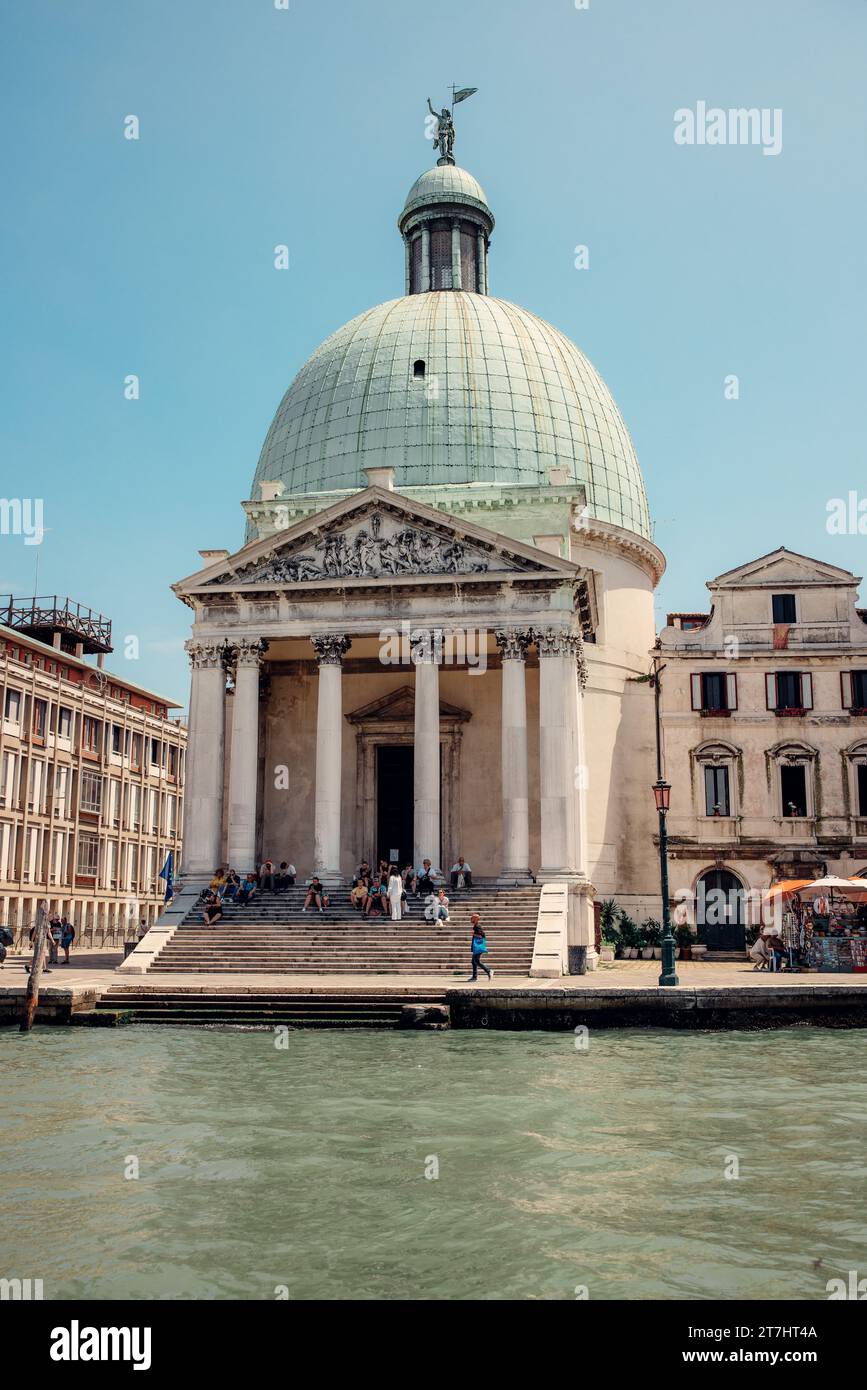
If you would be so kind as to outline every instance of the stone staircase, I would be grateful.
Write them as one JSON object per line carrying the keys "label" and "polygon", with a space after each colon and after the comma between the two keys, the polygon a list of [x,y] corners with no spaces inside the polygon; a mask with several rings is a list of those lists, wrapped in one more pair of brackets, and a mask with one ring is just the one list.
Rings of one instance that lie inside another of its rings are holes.
{"label": "stone staircase", "polygon": [[301,913],[306,890],[301,884],[282,894],[260,894],[246,908],[227,902],[221,921],[207,928],[198,907],[190,911],[148,971],[148,975],[187,972],[219,974],[468,974],[470,963],[470,912],[479,911],[489,942],[488,967],[508,975],[527,975],[531,966],[541,890],[539,886],[505,888],[482,882],[471,890],[450,892],[450,922],[434,925],[424,919],[422,902],[411,899],[409,915],[397,924],[386,918],[366,918],[350,905],[348,887],[333,891],[328,909]]}
{"label": "stone staircase", "polygon": [[409,1003],[417,1012],[425,1006],[443,1005],[445,990],[378,993],[372,990],[318,992],[314,993],[295,990],[196,990],[172,988],[170,984],[164,988],[130,985],[114,985],[96,1002],[95,1011],[107,1021],[114,1015],[117,1022],[129,1023],[261,1028],[284,1026],[292,1028],[396,1028],[407,1025],[403,1011]]}

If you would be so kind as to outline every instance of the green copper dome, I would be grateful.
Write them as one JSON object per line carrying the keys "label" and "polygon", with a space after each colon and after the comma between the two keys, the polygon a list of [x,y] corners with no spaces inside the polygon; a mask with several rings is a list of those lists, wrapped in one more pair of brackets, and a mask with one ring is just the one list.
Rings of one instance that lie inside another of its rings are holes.
{"label": "green copper dome", "polygon": [[[283,397],[263,445],[250,496],[258,499],[261,482],[281,482],[288,495],[365,487],[365,467],[393,467],[396,490],[428,484],[551,484],[551,468],[563,469],[569,481],[584,486],[590,515],[650,538],[650,525],[643,479],[630,436],[606,384],[580,350],[558,330],[526,310],[485,294],[454,290],[433,290],[392,300],[359,315],[328,338],[307,361]],[[455,166],[441,166],[423,175],[414,188],[433,177],[471,178]]]}

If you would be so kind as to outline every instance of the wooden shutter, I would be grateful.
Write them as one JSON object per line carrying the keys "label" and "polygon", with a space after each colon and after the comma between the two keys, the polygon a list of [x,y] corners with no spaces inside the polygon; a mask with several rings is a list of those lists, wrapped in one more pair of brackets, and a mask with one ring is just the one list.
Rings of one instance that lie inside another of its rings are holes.
{"label": "wooden shutter", "polygon": [[700,674],[693,674],[691,677],[691,688],[692,710],[700,710],[702,707],[702,678]]}
{"label": "wooden shutter", "polygon": [[776,685],[776,677],[774,673],[766,673],[766,700],[768,709],[773,710],[777,708]]}
{"label": "wooden shutter", "polygon": [[736,710],[738,706],[737,701],[737,677],[735,673],[727,673],[726,678],[727,706],[729,710]]}
{"label": "wooden shutter", "polygon": [[851,709],[853,705],[853,684],[851,672],[844,671],[840,673],[841,690],[842,709]]}
{"label": "wooden shutter", "polygon": [[811,673],[801,673],[801,687],[802,707],[805,709],[813,709],[812,678]]}

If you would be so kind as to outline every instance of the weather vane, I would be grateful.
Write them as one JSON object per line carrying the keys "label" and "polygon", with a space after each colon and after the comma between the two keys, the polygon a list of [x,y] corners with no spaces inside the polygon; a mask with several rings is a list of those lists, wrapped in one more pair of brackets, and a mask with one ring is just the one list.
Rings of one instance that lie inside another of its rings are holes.
{"label": "weather vane", "polygon": [[454,106],[475,93],[479,89],[471,87],[457,89],[453,83],[452,88],[452,108],[444,107],[439,113],[433,108],[429,96],[427,100],[430,113],[437,122],[436,133],[433,143],[434,149],[439,149],[440,155],[437,161],[438,165],[455,164],[453,150],[455,138],[455,130],[452,113]]}

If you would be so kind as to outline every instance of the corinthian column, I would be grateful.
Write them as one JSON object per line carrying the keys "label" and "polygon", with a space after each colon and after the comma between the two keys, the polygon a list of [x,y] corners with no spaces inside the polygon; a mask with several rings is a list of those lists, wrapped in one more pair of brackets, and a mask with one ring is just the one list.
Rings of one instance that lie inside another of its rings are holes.
{"label": "corinthian column", "polygon": [[501,759],[502,806],[502,878],[511,880],[528,874],[529,857],[528,751],[525,666],[526,649],[532,639],[531,631],[511,629],[495,632],[495,639],[500,650],[502,662]]}
{"label": "corinthian column", "polygon": [[256,815],[258,795],[259,746],[259,681],[261,661],[268,644],[261,639],[244,639],[234,644],[235,680],[229,773],[229,806],[227,852],[230,865],[243,875],[256,869]]}
{"label": "corinthian column", "polygon": [[315,781],[314,842],[314,870],[324,881],[339,882],[341,878],[340,855],[341,831],[342,753],[342,659],[352,642],[343,634],[324,634],[311,637],[311,641],[316,651],[319,669]]}
{"label": "corinthian column", "polygon": [[439,666],[442,650],[442,632],[438,630],[422,630],[412,634],[413,651],[412,658],[415,668],[414,735],[414,864],[419,866],[425,857],[430,857],[436,867],[442,867],[438,862],[441,855],[440,799]]}
{"label": "corinthian column", "polygon": [[579,784],[587,779],[584,769],[578,766],[578,660],[582,645],[580,634],[572,630],[551,627],[535,633],[540,663],[539,698],[540,742],[541,876],[550,878],[574,875],[580,872],[578,834],[578,806]]}
{"label": "corinthian column", "polygon": [[211,876],[220,865],[222,856],[221,842],[223,790],[225,696],[226,676],[224,662],[226,645],[223,639],[204,641],[189,640],[185,645],[192,667],[184,804],[183,867],[188,876]]}

